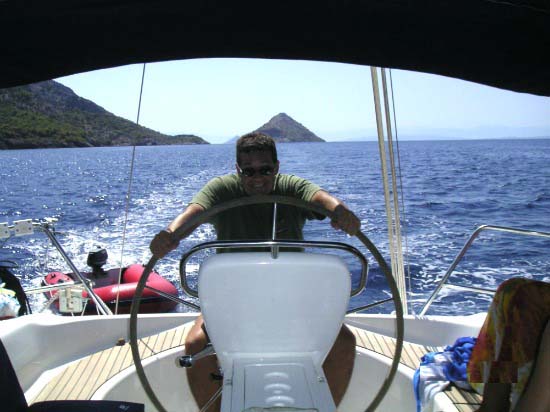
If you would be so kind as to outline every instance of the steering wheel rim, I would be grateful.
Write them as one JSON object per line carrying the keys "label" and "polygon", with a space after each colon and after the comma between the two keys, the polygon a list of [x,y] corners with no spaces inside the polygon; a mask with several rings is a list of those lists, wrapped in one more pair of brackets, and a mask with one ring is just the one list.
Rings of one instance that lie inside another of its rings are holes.
{"label": "steering wheel rim", "polygon": [[[392,383],[398,368],[402,351],[404,336],[404,329],[403,308],[397,285],[391,274],[391,270],[378,250],[370,240],[359,230],[356,236],[375,258],[385,276],[391,291],[396,311],[396,346],[389,372],[373,400],[367,408],[366,412],[374,411],[385,396]],[[237,207],[257,204],[272,203],[279,203],[303,208],[320,214],[332,219],[334,214],[321,206],[288,196],[268,195],[260,195],[240,198],[224,202],[196,215],[175,231],[172,236],[181,241],[182,234],[197,226],[207,222],[209,218],[221,212]],[[129,324],[130,343],[132,356],[138,377],[142,386],[150,400],[159,412],[167,412],[152,388],[145,374],[139,353],[137,333],[137,321],[141,297],[148,277],[159,259],[154,255],[146,265],[141,277],[138,282],[132,302]]]}

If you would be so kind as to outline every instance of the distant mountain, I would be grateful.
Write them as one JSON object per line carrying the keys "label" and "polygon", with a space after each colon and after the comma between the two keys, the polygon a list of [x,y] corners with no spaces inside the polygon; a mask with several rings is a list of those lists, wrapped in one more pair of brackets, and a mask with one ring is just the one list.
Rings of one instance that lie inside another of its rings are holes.
{"label": "distant mountain", "polygon": [[226,141],[225,142],[224,144],[232,144],[236,143],[236,141],[241,137],[237,135]]}
{"label": "distant mountain", "polygon": [[0,89],[0,149],[49,148],[141,145],[209,144],[199,136],[189,135],[168,136],[144,127],[112,114],[94,103],[77,95],[69,88],[53,80],[7,89]]}
{"label": "distant mountain", "polygon": [[[534,139],[547,138],[550,134],[550,125],[545,126],[525,126],[521,127],[499,126],[483,126],[458,128],[424,127],[400,127],[398,131],[399,140],[463,140],[498,139],[516,139],[521,138]],[[369,129],[355,129],[335,131],[325,131],[324,135],[328,141],[370,141],[377,140],[377,132],[375,128]]]}
{"label": "distant mountain", "polygon": [[265,133],[272,137],[277,142],[324,142],[324,140],[317,136],[301,124],[296,121],[286,114],[285,113],[281,113],[268,120],[270,121],[254,131]]}

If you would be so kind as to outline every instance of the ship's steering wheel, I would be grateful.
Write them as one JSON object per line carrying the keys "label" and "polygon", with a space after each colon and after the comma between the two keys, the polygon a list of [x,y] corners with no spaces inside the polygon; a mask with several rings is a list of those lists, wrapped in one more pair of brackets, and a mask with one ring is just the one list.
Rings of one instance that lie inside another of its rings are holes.
{"label": "ship's steering wheel", "polygon": [[[355,235],[371,253],[378,263],[385,276],[390,288],[396,311],[396,345],[393,360],[388,374],[371,404],[367,407],[366,412],[374,411],[385,396],[396,374],[401,356],[404,336],[404,325],[402,304],[396,283],[392,276],[391,271],[381,254],[371,241],[360,231]],[[197,226],[206,222],[212,217],[221,212],[237,207],[267,203],[276,203],[294,206],[308,210],[330,218],[334,217],[333,213],[318,205],[290,197],[284,196],[262,195],[241,198],[225,202],[215,206],[195,216],[173,233],[175,238],[181,239],[182,234]],[[137,323],[140,301],[147,279],[158,260],[154,255],[147,264],[137,285],[131,309],[129,333],[132,355],[138,377],[148,397],[159,412],[167,412],[154,392],[145,374],[141,361],[138,347],[137,328]]]}

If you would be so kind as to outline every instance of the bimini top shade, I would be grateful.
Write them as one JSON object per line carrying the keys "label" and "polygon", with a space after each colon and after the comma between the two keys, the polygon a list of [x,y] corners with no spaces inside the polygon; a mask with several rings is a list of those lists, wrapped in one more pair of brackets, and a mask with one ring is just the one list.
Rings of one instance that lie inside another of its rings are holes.
{"label": "bimini top shade", "polygon": [[448,0],[314,0],[261,2],[246,0],[223,1],[219,0],[182,1],[178,0],[81,0],[0,0],[0,88],[30,83],[81,72],[133,63],[195,58],[230,57],[297,59],[341,62],[411,70],[444,75],[511,90],[550,96],[550,2],[546,0]]}

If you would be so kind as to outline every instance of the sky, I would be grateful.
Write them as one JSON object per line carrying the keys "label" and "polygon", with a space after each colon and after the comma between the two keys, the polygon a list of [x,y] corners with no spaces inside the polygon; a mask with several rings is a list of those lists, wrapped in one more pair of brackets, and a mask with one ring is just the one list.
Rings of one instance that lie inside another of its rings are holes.
{"label": "sky", "polygon": [[[376,128],[370,67],[338,63],[251,59],[198,59],[146,64],[139,124],[166,134],[195,134],[212,143],[223,143],[234,137],[257,129],[279,113],[284,112],[322,138],[329,141],[372,139],[376,136]],[[398,137],[405,139],[530,137],[550,136],[550,98],[508,91],[461,80],[434,75],[400,70],[391,70]],[[137,64],[67,76],[56,80],[69,87],[78,95],[90,100],[116,115],[137,122],[137,117],[143,65]]]}

